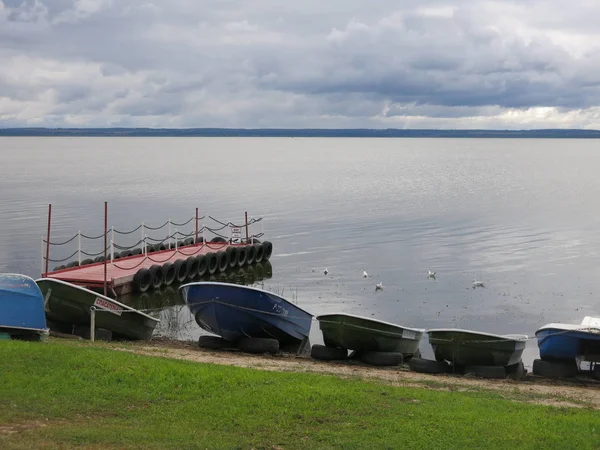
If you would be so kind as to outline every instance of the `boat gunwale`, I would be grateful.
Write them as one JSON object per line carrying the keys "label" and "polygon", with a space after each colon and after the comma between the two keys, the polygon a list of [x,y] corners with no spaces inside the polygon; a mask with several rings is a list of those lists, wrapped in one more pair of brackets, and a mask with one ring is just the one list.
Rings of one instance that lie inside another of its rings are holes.
{"label": "boat gunwale", "polygon": [[588,327],[580,325],[573,324],[555,323],[551,323],[539,328],[535,333],[536,338],[539,332],[546,331],[555,330],[559,332],[555,335],[566,335],[570,332],[578,332],[588,334],[594,336],[598,336],[600,333],[600,328],[596,327]]}
{"label": "boat gunwale", "polygon": [[504,341],[511,341],[520,342],[529,340],[529,336],[522,334],[511,334],[501,335],[490,333],[482,332],[471,330],[452,328],[437,328],[433,329],[428,329],[427,334],[438,332],[454,332],[470,334],[475,335],[480,335],[489,337],[500,338]]}
{"label": "boat gunwale", "polygon": [[12,326],[0,325],[0,331],[4,330],[8,330],[12,329],[17,330],[23,330],[35,332],[45,335],[49,335],[49,328],[38,328],[24,327]]}
{"label": "boat gunwale", "polygon": [[159,324],[160,319],[151,316],[143,312],[122,303],[116,300],[93,291],[81,286],[76,285],[59,279],[51,278],[40,278],[36,280],[35,279],[36,285],[38,281],[49,281],[76,288],[77,289],[94,295],[102,298],[124,308],[129,311],[134,312],[145,317],[155,321]]}
{"label": "boat gunwale", "polygon": [[[36,280],[29,276],[23,274],[15,273],[0,273],[0,280],[2,275],[7,275],[18,276],[29,280],[33,282],[41,296],[43,300],[43,293],[41,293],[41,290],[37,284]],[[10,292],[12,293],[30,295],[24,292],[6,291],[0,286],[0,291]]]}
{"label": "boat gunwale", "polygon": [[[272,295],[282,300],[292,306],[308,314],[312,318],[316,317],[313,314],[299,306],[282,297],[282,296],[271,291],[250,286],[240,285],[232,283],[216,282],[192,282],[180,285],[178,290],[181,291],[182,288],[190,286],[211,286],[215,285],[220,286],[235,287],[244,290],[251,290],[267,294]],[[188,303],[186,298],[185,300],[187,304]]]}
{"label": "boat gunwale", "polygon": [[405,330],[413,331],[423,333],[425,333],[426,329],[408,327],[397,324],[376,319],[368,318],[368,317],[351,314],[343,313],[326,313],[328,314],[323,314],[316,316],[316,320],[320,322],[320,318],[331,316],[345,316],[364,320],[378,323],[391,326]]}

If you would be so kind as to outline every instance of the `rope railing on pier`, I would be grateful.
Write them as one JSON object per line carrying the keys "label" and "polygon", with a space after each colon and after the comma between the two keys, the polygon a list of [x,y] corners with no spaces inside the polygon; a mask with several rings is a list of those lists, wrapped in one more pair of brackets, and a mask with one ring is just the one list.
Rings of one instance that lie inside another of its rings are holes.
{"label": "rope railing on pier", "polygon": [[[56,263],[60,263],[76,256],[76,265],[81,265],[82,257],[97,258],[102,257],[105,253],[104,249],[84,249],[81,241],[94,241],[104,238],[109,238],[109,245],[107,249],[107,259],[114,260],[115,250],[122,251],[129,251],[139,248],[145,256],[162,245],[167,246],[165,250],[189,244],[189,239],[194,238],[192,243],[197,245],[201,243],[211,248],[220,248],[220,242],[216,242],[211,246],[207,234],[231,243],[233,233],[232,228],[246,229],[248,243],[263,236],[262,223],[260,232],[251,229],[252,225],[262,221],[262,218],[250,218],[247,224],[237,225],[230,221],[224,222],[209,215],[204,215],[177,222],[170,219],[158,227],[149,226],[143,223],[130,230],[120,230],[112,227],[105,233],[94,236],[85,234],[80,231],[64,241],[54,242],[42,236],[42,273],[44,273],[44,264],[46,260]],[[55,247],[67,245],[75,241],[77,239],[77,249],[68,258],[58,259],[50,259],[48,251],[51,247]],[[136,243],[130,244],[116,242],[116,236],[130,236],[137,232],[141,233]],[[154,232],[159,231],[168,226],[168,233],[166,237],[148,236],[149,231]],[[203,219],[208,219],[218,225],[214,227],[199,223]],[[235,242],[245,242],[247,238],[243,238],[238,234]],[[191,224],[193,229],[181,230],[177,228],[185,227]],[[229,228],[229,232],[224,232],[225,228]],[[183,243],[188,239],[188,244]],[[152,245],[151,249],[147,248]]]}

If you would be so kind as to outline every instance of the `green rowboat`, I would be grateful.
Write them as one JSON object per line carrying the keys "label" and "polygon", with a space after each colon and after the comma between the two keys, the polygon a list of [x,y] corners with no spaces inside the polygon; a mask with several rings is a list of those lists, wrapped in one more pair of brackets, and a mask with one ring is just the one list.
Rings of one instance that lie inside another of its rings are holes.
{"label": "green rowboat", "polygon": [[519,363],[526,345],[528,335],[500,335],[460,329],[431,329],[427,331],[430,343],[433,349],[436,360],[449,362],[456,366],[476,365],[481,366],[507,366]]}
{"label": "green rowboat", "polygon": [[79,286],[60,280],[49,278],[35,280],[44,297],[46,316],[49,321],[71,325],[90,325],[91,307],[94,306],[97,310],[95,317],[95,328],[102,328],[112,331],[114,338],[137,340],[149,340],[156,326],[160,320],[115,300]]}
{"label": "green rowboat", "polygon": [[335,313],[317,316],[323,336],[324,344],[329,347],[335,347],[359,351],[395,352],[401,353],[406,357],[412,357],[419,348],[419,343],[425,331],[422,329],[410,328],[387,322],[350,314]]}

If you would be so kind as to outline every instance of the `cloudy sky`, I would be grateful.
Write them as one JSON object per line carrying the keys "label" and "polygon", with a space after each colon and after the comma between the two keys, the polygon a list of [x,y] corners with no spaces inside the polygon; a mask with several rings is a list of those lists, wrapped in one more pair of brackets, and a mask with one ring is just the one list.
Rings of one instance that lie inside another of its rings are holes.
{"label": "cloudy sky", "polygon": [[600,128],[600,0],[305,0],[299,1],[263,0],[0,0],[0,127],[25,126],[136,126],[167,127],[472,128],[515,129],[542,128]]}

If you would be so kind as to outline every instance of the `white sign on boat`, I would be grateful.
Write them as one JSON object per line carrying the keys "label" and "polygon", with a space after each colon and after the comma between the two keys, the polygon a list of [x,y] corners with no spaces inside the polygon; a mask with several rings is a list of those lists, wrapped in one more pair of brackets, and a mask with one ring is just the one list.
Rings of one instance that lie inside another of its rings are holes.
{"label": "white sign on boat", "polygon": [[102,309],[110,312],[116,315],[121,316],[122,312],[118,305],[115,304],[105,299],[97,296],[93,305]]}

